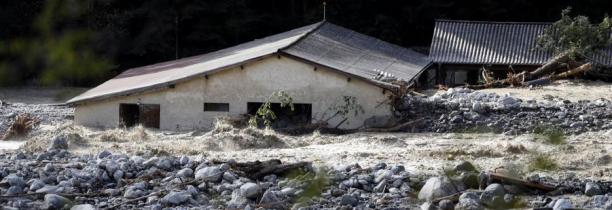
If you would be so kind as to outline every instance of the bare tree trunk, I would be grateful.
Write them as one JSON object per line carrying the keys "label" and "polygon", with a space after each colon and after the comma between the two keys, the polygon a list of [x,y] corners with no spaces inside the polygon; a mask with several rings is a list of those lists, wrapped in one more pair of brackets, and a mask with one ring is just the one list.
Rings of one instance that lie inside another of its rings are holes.
{"label": "bare tree trunk", "polygon": [[571,60],[568,52],[566,52],[556,56],[552,59],[540,67],[535,70],[531,72],[523,72],[525,76],[525,80],[527,81],[547,75],[552,73],[556,70],[562,67],[566,67],[567,69],[567,65]]}

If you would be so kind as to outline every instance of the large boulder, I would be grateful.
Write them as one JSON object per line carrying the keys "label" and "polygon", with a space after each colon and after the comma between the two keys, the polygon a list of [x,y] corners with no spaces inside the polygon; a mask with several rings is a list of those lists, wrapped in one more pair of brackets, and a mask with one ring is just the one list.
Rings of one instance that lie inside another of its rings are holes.
{"label": "large boulder", "polygon": [[195,175],[195,179],[197,179],[203,181],[207,181],[216,182],[220,181],[223,175],[223,171],[218,167],[210,166],[212,167],[205,167],[196,171]]}
{"label": "large boulder", "polygon": [[161,203],[163,204],[172,205],[178,205],[183,203],[187,201],[191,198],[191,193],[184,191],[176,192],[174,191],[169,193],[161,199]]}
{"label": "large boulder", "polygon": [[66,136],[64,135],[56,135],[52,140],[50,145],[49,146],[48,150],[63,150],[68,149],[68,140]]}
{"label": "large boulder", "polygon": [[96,210],[96,207],[90,204],[79,204],[81,205],[76,205],[69,209],[72,210]]}
{"label": "large boulder", "polygon": [[241,195],[244,196],[244,197],[253,199],[258,197],[261,193],[262,192],[262,188],[257,184],[251,182],[243,184],[240,188]]}
{"label": "large boulder", "polygon": [[556,201],[553,206],[553,210],[564,210],[573,208],[573,206],[570,200],[568,199],[563,198]]}
{"label": "large boulder", "polygon": [[63,209],[70,206],[71,205],[71,201],[68,199],[64,197],[54,194],[46,194],[44,197],[44,201],[48,209]]}
{"label": "large boulder", "polygon": [[477,193],[473,192],[465,192],[459,197],[459,201],[458,202],[455,206],[455,210],[484,210],[484,206],[482,204],[479,199],[479,195]]}
{"label": "large boulder", "polygon": [[251,201],[251,200],[243,196],[239,189],[237,189],[232,192],[231,199],[227,204],[228,205],[227,208],[230,209],[243,209],[248,205],[254,202]]}
{"label": "large boulder", "polygon": [[504,199],[505,191],[505,190],[502,184],[495,183],[486,187],[486,188],[483,192],[480,197],[481,202],[487,206],[490,207],[496,208],[501,207],[505,205]]}
{"label": "large boulder", "polygon": [[433,177],[428,179],[425,184],[421,189],[417,197],[422,200],[426,200],[430,201],[438,198],[448,196],[458,192],[455,186],[450,179],[441,177]]}
{"label": "large boulder", "polygon": [[587,196],[591,196],[598,195],[602,194],[602,191],[600,187],[597,183],[591,182],[587,182],[585,186],[585,193]]}

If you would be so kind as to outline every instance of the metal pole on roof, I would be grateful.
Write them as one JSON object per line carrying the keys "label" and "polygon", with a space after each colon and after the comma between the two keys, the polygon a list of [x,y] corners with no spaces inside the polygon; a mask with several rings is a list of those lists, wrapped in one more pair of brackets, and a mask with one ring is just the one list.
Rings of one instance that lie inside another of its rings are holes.
{"label": "metal pole on roof", "polygon": [[179,24],[178,14],[175,13],[175,59],[178,59],[179,57]]}
{"label": "metal pole on roof", "polygon": [[323,1],[323,20],[326,20],[326,1]]}

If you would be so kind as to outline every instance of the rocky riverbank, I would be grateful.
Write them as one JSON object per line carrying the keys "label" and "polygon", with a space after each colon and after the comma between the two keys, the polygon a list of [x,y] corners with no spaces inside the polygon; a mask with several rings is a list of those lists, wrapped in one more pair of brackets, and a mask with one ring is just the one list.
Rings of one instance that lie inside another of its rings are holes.
{"label": "rocky riverbank", "polygon": [[[75,155],[65,150],[68,146],[70,139],[63,136],[56,136],[45,152],[30,154],[20,152],[1,154],[0,204],[5,209],[59,209],[63,208],[84,209],[157,209],[181,207],[204,209],[251,209],[258,208],[281,209],[297,208],[310,209],[330,208],[351,209],[382,209],[386,208],[401,209],[452,209],[517,208],[541,208],[582,207],[607,209],[612,207],[612,198],[606,195],[612,188],[608,182],[582,180],[575,177],[554,178],[535,175],[528,178],[528,182],[551,185],[555,188],[550,192],[528,188],[523,185],[503,184],[492,178],[490,172],[480,172],[470,162],[463,162],[439,175],[428,175],[408,170],[404,166],[381,163],[367,167],[351,164],[333,168],[326,168],[305,164],[290,172],[275,170],[264,172],[259,171],[258,176],[240,166],[245,165],[232,160],[214,160],[203,158],[191,158],[187,156],[160,156],[150,153],[136,155],[114,154],[106,150],[96,154]],[[582,195],[593,196],[580,203],[564,196]],[[255,162],[246,165],[259,164]]]}
{"label": "rocky riverbank", "polygon": [[583,132],[604,130],[612,128],[612,102],[604,98],[593,100],[583,100],[575,102],[552,96],[544,96],[542,100],[525,100],[507,95],[499,95],[495,93],[488,93],[461,88],[451,88],[446,91],[429,97],[417,96],[405,96],[399,107],[398,114],[411,119],[423,118],[424,120],[412,132],[437,132],[441,133],[452,132],[489,132],[514,134],[561,131],[566,134],[578,134]]}

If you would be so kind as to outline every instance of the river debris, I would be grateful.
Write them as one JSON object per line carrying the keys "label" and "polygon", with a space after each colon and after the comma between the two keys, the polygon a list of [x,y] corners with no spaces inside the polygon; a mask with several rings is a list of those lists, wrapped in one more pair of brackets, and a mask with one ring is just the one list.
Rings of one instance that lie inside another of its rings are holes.
{"label": "river debris", "polygon": [[2,136],[2,140],[7,140],[16,137],[21,137],[27,135],[30,130],[38,123],[39,123],[39,120],[31,117],[29,114],[21,114],[17,116],[16,116],[12,123],[11,124],[7,129]]}
{"label": "river debris", "polygon": [[503,95],[483,92],[465,88],[450,88],[446,90],[429,97],[407,95],[396,105],[398,118],[405,119],[423,119],[419,124],[404,131],[417,132],[469,132],[482,133],[487,132],[517,134],[530,133],[561,131],[566,134],[576,134],[585,132],[612,129],[612,101],[602,98],[590,101],[584,100],[574,102],[556,97],[546,97],[542,100],[524,100],[507,94]]}

